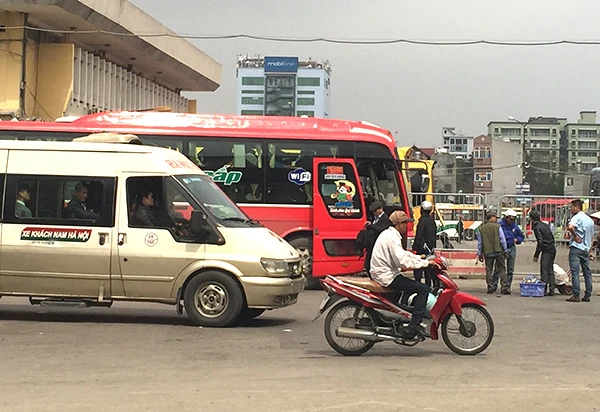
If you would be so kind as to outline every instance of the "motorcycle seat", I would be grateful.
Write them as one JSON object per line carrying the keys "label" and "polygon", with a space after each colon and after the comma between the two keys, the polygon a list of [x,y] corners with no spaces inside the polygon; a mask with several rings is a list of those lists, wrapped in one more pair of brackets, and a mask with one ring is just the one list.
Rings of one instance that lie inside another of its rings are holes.
{"label": "motorcycle seat", "polygon": [[366,289],[372,292],[384,294],[385,293],[395,293],[394,289],[383,287],[377,282],[371,279],[363,277],[338,277],[338,279],[348,284]]}

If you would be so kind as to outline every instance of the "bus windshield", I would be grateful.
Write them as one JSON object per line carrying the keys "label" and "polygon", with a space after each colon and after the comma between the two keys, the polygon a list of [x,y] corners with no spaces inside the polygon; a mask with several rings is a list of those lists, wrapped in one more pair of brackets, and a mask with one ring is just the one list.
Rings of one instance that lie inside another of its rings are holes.
{"label": "bus windshield", "polygon": [[182,175],[175,177],[199,203],[219,221],[234,221],[245,222],[249,221],[248,217],[235,205],[211,179],[209,176],[195,175]]}

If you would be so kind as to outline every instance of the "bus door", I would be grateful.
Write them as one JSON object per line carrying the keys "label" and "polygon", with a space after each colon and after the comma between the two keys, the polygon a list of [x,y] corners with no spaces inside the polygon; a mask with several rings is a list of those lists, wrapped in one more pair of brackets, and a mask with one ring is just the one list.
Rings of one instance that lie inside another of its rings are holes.
{"label": "bus door", "polygon": [[336,274],[355,273],[363,270],[364,262],[360,257],[360,253],[355,246],[355,240],[358,233],[364,226],[366,219],[366,214],[363,194],[359,183],[357,169],[354,161],[350,159],[328,158],[313,158],[313,191],[314,195],[313,216],[313,276],[317,277],[329,274]]}

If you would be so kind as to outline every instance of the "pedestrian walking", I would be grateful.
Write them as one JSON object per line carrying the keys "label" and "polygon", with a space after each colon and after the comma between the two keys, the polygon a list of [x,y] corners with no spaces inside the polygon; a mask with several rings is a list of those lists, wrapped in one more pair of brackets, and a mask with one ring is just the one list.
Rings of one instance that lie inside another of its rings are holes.
{"label": "pedestrian walking", "polygon": [[461,214],[459,214],[457,225],[457,241],[459,244],[462,243],[463,238],[464,234],[464,225],[462,216],[462,212]]}
{"label": "pedestrian walking", "polygon": [[497,215],[495,211],[491,210],[486,213],[486,221],[479,229],[477,236],[478,248],[477,255],[480,262],[485,260],[486,270],[487,293],[492,294],[496,292],[499,279],[501,283],[501,292],[504,294],[511,294],[507,281],[506,268],[506,260],[505,255],[507,251],[507,245],[503,230],[497,222]]}
{"label": "pedestrian walking", "polygon": [[544,295],[547,296],[554,296],[556,285],[554,271],[554,262],[556,255],[556,250],[554,237],[549,226],[540,220],[540,213],[536,210],[529,211],[529,217],[532,221],[532,227],[537,243],[536,249],[534,253],[533,261],[537,262],[541,253],[540,270],[540,276],[542,281],[546,283]]}
{"label": "pedestrian walking", "polygon": [[[593,288],[592,283],[592,276],[589,263],[589,255],[592,243],[594,231],[594,223],[590,217],[585,214],[582,210],[583,205],[580,199],[576,199],[571,202],[571,211],[573,215],[568,223],[567,228],[570,233],[571,237],[569,244],[569,264],[572,276],[573,295],[566,301],[571,302],[590,301]],[[585,295],[580,299],[580,288],[579,269],[580,265],[582,269],[585,283]]]}
{"label": "pedestrian walking", "polygon": [[504,218],[501,220],[500,225],[504,233],[508,249],[506,258],[507,274],[507,283],[509,292],[510,292],[513,278],[517,251],[516,245],[521,244],[524,240],[524,236],[519,226],[515,223],[516,221],[517,213],[512,209],[507,209],[504,214]]}
{"label": "pedestrian walking", "polygon": [[[423,201],[421,204],[421,216],[418,222],[412,248],[417,255],[428,255],[433,252],[436,246],[436,238],[437,226],[431,215],[433,206],[430,201]],[[414,280],[421,283],[421,278],[424,273],[425,283],[430,289],[432,285],[431,269],[427,267],[422,269],[420,268],[414,270]]]}

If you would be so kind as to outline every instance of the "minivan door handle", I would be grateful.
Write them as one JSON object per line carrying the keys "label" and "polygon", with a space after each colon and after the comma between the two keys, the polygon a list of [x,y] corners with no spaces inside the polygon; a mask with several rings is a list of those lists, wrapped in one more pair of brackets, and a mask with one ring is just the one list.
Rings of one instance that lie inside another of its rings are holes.
{"label": "minivan door handle", "polygon": [[99,233],[99,243],[101,246],[105,244],[108,238],[109,233]]}
{"label": "minivan door handle", "polygon": [[124,233],[119,233],[118,236],[118,245],[121,246],[125,244],[126,240],[126,234]]}

